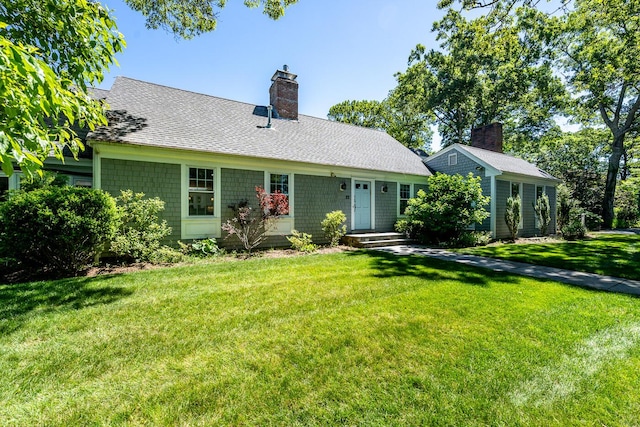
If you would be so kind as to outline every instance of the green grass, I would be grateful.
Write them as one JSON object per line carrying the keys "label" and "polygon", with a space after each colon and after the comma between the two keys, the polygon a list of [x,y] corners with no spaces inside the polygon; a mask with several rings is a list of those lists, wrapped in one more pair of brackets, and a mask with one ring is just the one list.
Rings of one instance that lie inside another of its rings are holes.
{"label": "green grass", "polygon": [[475,255],[504,259],[572,270],[625,278],[640,280],[640,235],[603,234],[580,241],[530,244],[503,244],[491,246],[461,249],[459,252]]}
{"label": "green grass", "polygon": [[172,268],[114,276],[0,286],[0,425],[81,425],[495,425],[634,425],[640,412],[640,301],[630,296],[593,291],[458,265],[421,257],[398,257],[388,253],[359,252],[223,263]]}

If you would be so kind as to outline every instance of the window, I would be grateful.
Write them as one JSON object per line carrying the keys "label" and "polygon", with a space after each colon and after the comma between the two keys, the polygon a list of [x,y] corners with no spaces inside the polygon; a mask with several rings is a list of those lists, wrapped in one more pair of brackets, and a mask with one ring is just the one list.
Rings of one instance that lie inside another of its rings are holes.
{"label": "window", "polygon": [[537,203],[537,201],[542,195],[546,193],[545,188],[545,186],[536,186],[536,197],[535,199]]}
{"label": "window", "polygon": [[406,209],[408,205],[408,201],[411,197],[411,185],[409,184],[400,184],[399,193],[399,195],[400,215],[404,215]]}
{"label": "window", "polygon": [[270,176],[270,185],[269,192],[272,194],[276,193],[280,193],[284,194],[288,196],[289,194],[289,174],[276,174],[272,173]]}
{"label": "window", "polygon": [[8,192],[9,188],[9,178],[4,176],[0,176],[0,201],[3,201],[6,197],[6,193]]}
{"label": "window", "polygon": [[203,168],[189,168],[189,215],[192,216],[214,215],[214,170]]}
{"label": "window", "polygon": [[457,153],[453,153],[448,155],[448,165],[451,166],[457,165]]}

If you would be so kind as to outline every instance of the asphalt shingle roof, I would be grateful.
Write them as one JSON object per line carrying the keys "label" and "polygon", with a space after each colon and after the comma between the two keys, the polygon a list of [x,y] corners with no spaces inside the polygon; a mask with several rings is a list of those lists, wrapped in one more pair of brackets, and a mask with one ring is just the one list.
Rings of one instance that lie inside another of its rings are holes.
{"label": "asphalt shingle roof", "polygon": [[467,152],[494,168],[503,172],[529,176],[539,178],[558,180],[550,174],[540,169],[535,165],[524,160],[513,156],[467,145],[455,144],[457,148]]}
{"label": "asphalt shingle roof", "polygon": [[272,119],[272,128],[266,129],[267,119],[262,113],[265,109],[249,104],[173,88],[118,76],[109,92],[106,100],[110,107],[110,125],[91,134],[90,139],[150,146],[262,158],[284,160],[361,169],[428,176],[430,173],[417,155],[384,132],[302,115],[295,121],[280,119]]}

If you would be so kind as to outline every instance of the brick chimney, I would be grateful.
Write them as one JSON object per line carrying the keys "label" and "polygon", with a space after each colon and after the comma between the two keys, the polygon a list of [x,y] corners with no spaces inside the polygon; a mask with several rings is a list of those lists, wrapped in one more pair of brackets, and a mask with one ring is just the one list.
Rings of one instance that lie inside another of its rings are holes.
{"label": "brick chimney", "polygon": [[503,149],[503,139],[502,124],[497,122],[478,128],[472,129],[471,134],[471,146],[497,152],[502,153]]}
{"label": "brick chimney", "polygon": [[298,84],[295,80],[297,75],[289,72],[287,65],[283,65],[283,70],[277,70],[271,79],[272,83],[269,91],[270,95],[270,103],[277,113],[277,117],[287,119],[294,120],[298,120]]}

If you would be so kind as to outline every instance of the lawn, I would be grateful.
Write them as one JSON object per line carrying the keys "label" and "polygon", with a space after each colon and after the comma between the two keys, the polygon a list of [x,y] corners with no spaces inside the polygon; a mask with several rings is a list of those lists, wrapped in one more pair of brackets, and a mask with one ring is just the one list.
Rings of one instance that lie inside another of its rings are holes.
{"label": "lawn", "polygon": [[0,425],[235,425],[509,425],[634,425],[640,412],[640,302],[631,296],[587,290],[420,257],[403,257],[377,252],[355,252],[186,266],[119,275],[0,286]]}
{"label": "lawn", "polygon": [[638,280],[640,280],[640,235],[600,234],[581,241],[568,241],[552,243],[522,244],[502,244],[491,246],[461,249],[459,252],[475,255],[497,258],[580,271]]}

